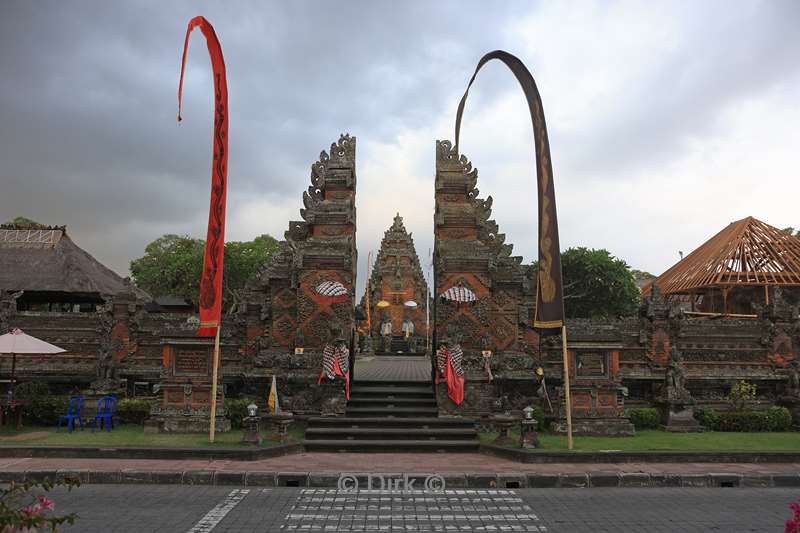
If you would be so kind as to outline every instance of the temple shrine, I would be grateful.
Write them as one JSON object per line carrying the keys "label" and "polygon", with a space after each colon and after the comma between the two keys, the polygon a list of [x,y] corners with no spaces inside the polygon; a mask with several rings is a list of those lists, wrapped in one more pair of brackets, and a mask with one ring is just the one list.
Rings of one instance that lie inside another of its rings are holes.
{"label": "temple shrine", "polygon": [[[356,138],[344,134],[312,164],[298,219],[291,222],[278,251],[248,284],[239,307],[222,318],[220,398],[264,398],[274,375],[281,407],[308,421],[305,448],[321,450],[476,450],[475,427],[497,416],[519,415],[526,406],[539,406],[556,431],[564,427],[563,368],[560,336],[540,337],[532,328],[536,296],[533,268],[516,255],[492,216],[492,197],[479,195],[477,169],[447,141],[435,142],[433,283],[428,287],[411,237],[398,214],[384,236],[362,301],[363,319],[356,314]],[[757,386],[760,405],[788,405],[800,423],[800,389],[797,366],[800,337],[800,239],[752,218],[735,222],[645,287],[638,315],[606,319],[568,319],[568,368],[573,384],[573,418],[576,434],[626,435],[633,431],[626,414],[631,407],[660,406],[666,426],[688,431],[693,406],[720,407],[732,384],[744,378]],[[163,430],[199,430],[207,422],[210,342],[196,337],[197,316],[154,304],[151,297],[101,266],[70,240],[62,227],[33,230],[3,227],[0,238],[0,333],[18,327],[67,349],[65,354],[17,358],[16,380],[47,380],[56,391],[104,386],[126,396],[153,400],[152,418]],[[10,356],[0,356],[0,373],[10,374]],[[383,364],[379,380],[367,370]],[[415,370],[401,375],[399,367]]]}
{"label": "temple shrine", "polygon": [[367,294],[362,300],[362,308],[369,308],[368,319],[365,324],[371,338],[368,342],[376,354],[423,354],[427,351],[428,329],[427,321],[428,301],[428,289],[414,245],[413,239],[404,226],[402,217],[398,213],[383,237],[368,284]]}

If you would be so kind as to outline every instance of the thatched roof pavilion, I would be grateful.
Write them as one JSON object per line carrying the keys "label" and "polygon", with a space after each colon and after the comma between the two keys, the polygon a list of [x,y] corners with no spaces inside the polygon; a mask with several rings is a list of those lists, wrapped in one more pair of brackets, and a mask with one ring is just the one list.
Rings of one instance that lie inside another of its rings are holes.
{"label": "thatched roof pavilion", "polygon": [[23,307],[57,303],[61,306],[83,306],[82,310],[89,310],[109,296],[135,291],[141,296],[146,296],[142,291],[132,288],[129,282],[99,262],[70,239],[64,226],[33,228],[10,225],[0,225],[0,290],[12,292],[25,291],[20,303]]}
{"label": "thatched roof pavilion", "polygon": [[[693,311],[712,313],[751,313],[753,303],[769,303],[769,287],[781,287],[793,291],[800,290],[800,239],[784,231],[751,217],[733,222],[654,280],[663,294],[668,297],[680,296],[689,299]],[[647,297],[652,287],[652,283],[642,288],[643,295]]]}

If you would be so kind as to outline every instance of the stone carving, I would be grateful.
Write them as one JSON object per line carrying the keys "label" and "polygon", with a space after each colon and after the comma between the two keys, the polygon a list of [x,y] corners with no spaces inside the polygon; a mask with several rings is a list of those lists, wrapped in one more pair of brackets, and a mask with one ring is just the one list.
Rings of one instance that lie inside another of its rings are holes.
{"label": "stone carving", "polygon": [[[270,266],[261,269],[256,277],[248,285],[247,294],[248,308],[260,309],[259,316],[247,319],[265,322],[263,330],[271,333],[270,350],[290,350],[295,343],[296,332],[301,332],[304,338],[304,347],[319,352],[326,341],[328,326],[332,320],[338,320],[348,332],[354,329],[355,322],[352,290],[355,285],[356,250],[355,245],[356,218],[355,205],[355,158],[356,138],[344,133],[336,143],[332,143],[329,152],[322,151],[318,161],[311,166],[310,185],[302,195],[303,207],[300,211],[301,221],[292,221],[284,235],[285,239],[273,256]],[[349,293],[345,301],[327,298],[314,290],[325,281],[343,286]]]}
{"label": "stone carving", "polygon": [[786,394],[787,396],[800,399],[800,363],[797,359],[793,359],[786,368],[787,379]]}
{"label": "stone carving", "polygon": [[[476,361],[482,371],[484,366],[479,353],[485,349],[492,350],[499,360],[507,353],[517,353],[522,336],[519,321],[520,309],[534,308],[535,302],[535,286],[531,269],[522,265],[521,257],[513,256],[513,246],[507,242],[496,221],[491,219],[493,201],[491,197],[481,200],[477,187],[478,173],[466,157],[457,153],[449,141],[436,141],[436,188],[434,265],[437,283],[435,290],[434,322],[439,333],[450,325],[455,326],[464,336],[465,361]],[[477,302],[467,306],[443,302],[437,297],[447,290],[458,285],[466,286],[476,294]],[[489,346],[485,348],[484,338],[489,338]]]}
{"label": "stone carving", "polygon": [[679,401],[686,402],[691,401],[691,394],[685,386],[686,381],[685,370],[680,351],[673,345],[670,353],[670,357],[667,363],[667,367],[665,377],[665,395],[667,400],[672,401]]}

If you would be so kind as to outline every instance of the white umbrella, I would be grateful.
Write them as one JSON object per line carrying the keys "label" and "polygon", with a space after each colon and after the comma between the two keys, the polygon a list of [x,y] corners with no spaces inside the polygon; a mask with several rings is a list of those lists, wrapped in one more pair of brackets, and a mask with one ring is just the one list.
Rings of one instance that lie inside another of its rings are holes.
{"label": "white umbrella", "polygon": [[66,350],[26,334],[19,329],[15,329],[8,333],[0,336],[0,354],[12,354],[11,387],[14,386],[16,360],[16,354],[54,354],[66,352]]}

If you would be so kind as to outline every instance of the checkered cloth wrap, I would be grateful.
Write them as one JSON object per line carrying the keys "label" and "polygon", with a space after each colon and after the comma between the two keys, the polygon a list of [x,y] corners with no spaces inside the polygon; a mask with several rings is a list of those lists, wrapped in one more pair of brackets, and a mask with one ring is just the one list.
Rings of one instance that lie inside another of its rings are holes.
{"label": "checkered cloth wrap", "polygon": [[337,347],[327,343],[323,351],[323,368],[318,380],[319,385],[324,377],[333,381],[337,376],[341,376],[345,381],[345,387],[346,399],[349,399],[349,350],[344,344]]}
{"label": "checkered cloth wrap", "polygon": [[448,395],[458,406],[462,403],[464,395],[463,358],[463,351],[459,345],[456,345],[451,348],[443,347],[436,351],[436,374],[435,381],[438,385],[441,381],[447,381]]}
{"label": "checkered cloth wrap", "polygon": [[436,361],[437,379],[439,376],[444,377],[446,369],[447,359],[450,354],[448,347],[443,346],[437,350],[436,355]]}
{"label": "checkered cloth wrap", "polygon": [[450,352],[453,369],[458,376],[462,376],[464,374],[463,367],[463,351],[460,345],[458,344],[451,348]]}
{"label": "checkered cloth wrap", "polygon": [[328,343],[323,350],[323,372],[328,379],[334,379],[337,375],[335,364],[336,361],[343,376],[349,372],[349,349],[343,345],[336,347]]}

